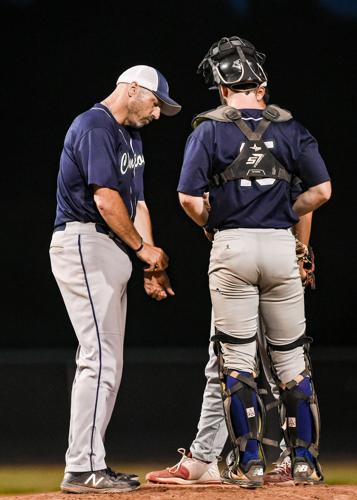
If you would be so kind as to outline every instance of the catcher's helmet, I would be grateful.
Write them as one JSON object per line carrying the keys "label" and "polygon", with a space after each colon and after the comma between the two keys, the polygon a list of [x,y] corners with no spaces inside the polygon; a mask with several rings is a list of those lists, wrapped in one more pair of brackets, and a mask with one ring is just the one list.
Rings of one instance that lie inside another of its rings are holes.
{"label": "catcher's helmet", "polygon": [[198,67],[197,73],[202,73],[206,84],[215,87],[221,84],[234,89],[245,88],[253,83],[252,87],[267,84],[267,77],[262,66],[266,58],[265,54],[256,51],[255,47],[248,41],[233,35],[232,37],[225,37],[213,44]]}

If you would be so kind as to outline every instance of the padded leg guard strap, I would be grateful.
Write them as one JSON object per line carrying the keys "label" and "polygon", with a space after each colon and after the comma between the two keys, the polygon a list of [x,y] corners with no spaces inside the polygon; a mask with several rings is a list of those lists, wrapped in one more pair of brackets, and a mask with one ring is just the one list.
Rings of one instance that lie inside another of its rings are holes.
{"label": "padded leg guard strap", "polygon": [[[292,448],[296,448],[300,447],[309,449],[310,445],[312,442],[312,430],[313,422],[310,414],[306,415],[306,410],[304,413],[302,406],[311,405],[312,395],[312,391],[305,388],[301,391],[300,386],[301,385],[296,383],[293,387],[287,388],[281,391],[281,398],[285,411],[284,428],[286,428],[287,440]],[[305,377],[302,382],[306,386],[309,382],[309,378]],[[315,455],[315,451],[311,454]]]}
{"label": "padded leg guard strap", "polygon": [[[223,400],[226,413],[230,415],[230,418],[235,417],[235,421],[238,417],[232,408],[232,399],[235,398],[239,400],[243,408],[243,419],[245,419],[245,425],[235,425],[231,423],[232,428],[235,436],[237,427],[241,428],[246,427],[246,432],[238,437],[235,437],[235,444],[243,452],[245,451],[247,442],[250,439],[254,439],[259,440],[260,437],[258,428],[259,424],[259,418],[256,387],[256,385],[253,378],[233,370],[224,370],[225,376],[225,383],[226,389],[223,393]],[[233,379],[235,382],[231,383]]]}

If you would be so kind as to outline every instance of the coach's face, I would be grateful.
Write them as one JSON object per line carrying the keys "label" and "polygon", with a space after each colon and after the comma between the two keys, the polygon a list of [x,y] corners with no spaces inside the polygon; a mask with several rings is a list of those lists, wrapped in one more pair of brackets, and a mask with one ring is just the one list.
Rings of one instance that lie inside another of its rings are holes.
{"label": "coach's face", "polygon": [[151,121],[159,119],[161,111],[160,106],[160,102],[156,96],[150,91],[141,87],[135,82],[129,85],[128,92],[129,97],[128,100],[128,110],[127,119],[125,124],[136,128],[140,128],[151,123]]}

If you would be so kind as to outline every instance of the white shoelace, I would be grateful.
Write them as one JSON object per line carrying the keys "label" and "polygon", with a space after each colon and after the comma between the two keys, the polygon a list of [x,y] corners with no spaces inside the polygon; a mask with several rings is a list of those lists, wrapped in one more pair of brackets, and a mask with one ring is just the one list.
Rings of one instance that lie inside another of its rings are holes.
{"label": "white shoelace", "polygon": [[177,449],[177,450],[182,456],[179,462],[175,465],[171,467],[167,467],[167,470],[171,473],[175,473],[180,467],[183,462],[189,458],[189,457],[186,456],[186,449],[182,448]]}

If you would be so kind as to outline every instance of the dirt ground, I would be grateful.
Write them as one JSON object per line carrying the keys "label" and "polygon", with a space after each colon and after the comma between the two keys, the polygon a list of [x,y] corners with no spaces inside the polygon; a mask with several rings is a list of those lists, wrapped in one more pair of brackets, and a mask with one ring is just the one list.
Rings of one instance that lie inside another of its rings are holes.
{"label": "dirt ground", "polygon": [[103,495],[93,494],[85,495],[65,494],[58,492],[49,493],[8,496],[1,497],[1,500],[87,500],[94,500],[100,497],[110,500],[114,499],[121,500],[238,500],[266,500],[264,499],[275,500],[302,500],[306,499],[323,500],[357,500],[357,486],[349,485],[330,486],[326,485],[312,486],[265,486],[261,488],[253,490],[249,490],[233,486],[226,485],[204,486],[183,486],[155,485],[144,484],[138,490],[128,493],[108,493]]}

